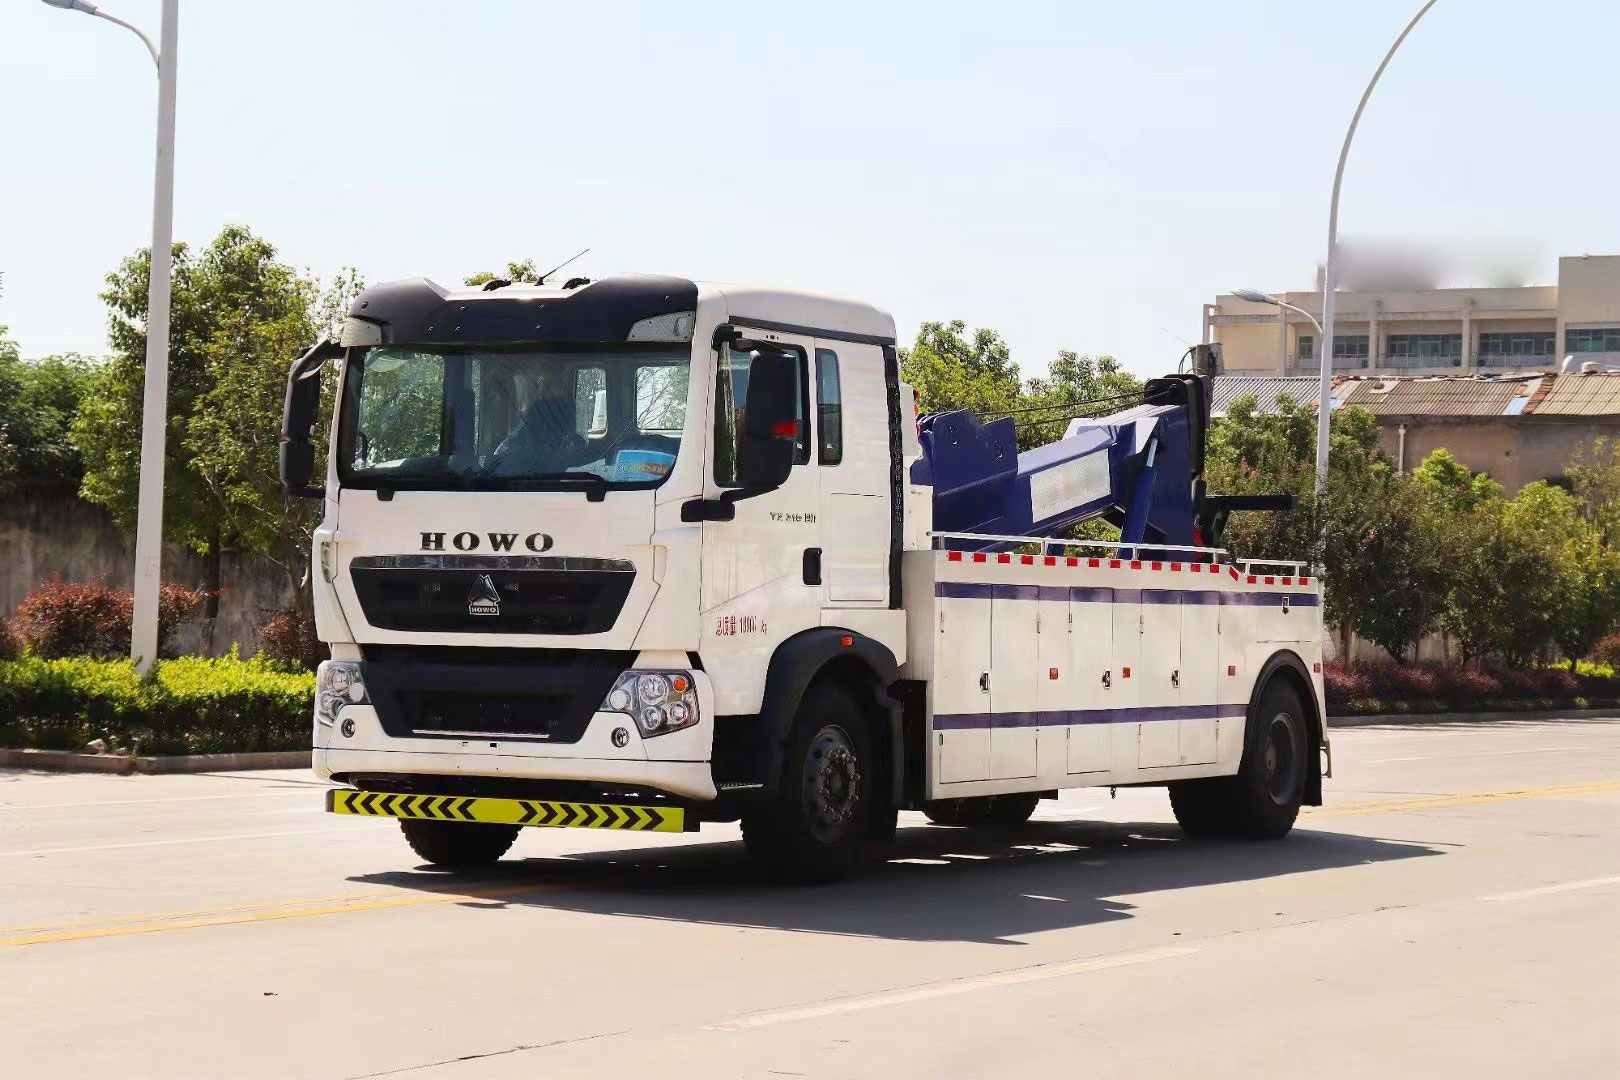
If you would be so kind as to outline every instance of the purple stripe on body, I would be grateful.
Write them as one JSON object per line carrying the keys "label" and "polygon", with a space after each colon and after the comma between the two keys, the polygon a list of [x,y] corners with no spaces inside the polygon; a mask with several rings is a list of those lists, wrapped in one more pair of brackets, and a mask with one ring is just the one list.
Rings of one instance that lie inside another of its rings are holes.
{"label": "purple stripe on body", "polygon": [[1240,704],[1209,705],[1153,706],[1131,708],[998,713],[990,712],[936,714],[933,719],[934,730],[998,729],[1043,726],[1068,726],[1102,724],[1139,723],[1245,717],[1248,706]]}

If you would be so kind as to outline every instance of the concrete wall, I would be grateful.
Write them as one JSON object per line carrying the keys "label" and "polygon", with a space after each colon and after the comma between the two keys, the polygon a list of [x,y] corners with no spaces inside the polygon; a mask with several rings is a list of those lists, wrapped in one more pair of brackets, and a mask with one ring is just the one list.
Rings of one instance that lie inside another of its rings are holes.
{"label": "concrete wall", "polygon": [[1561,316],[1569,325],[1620,325],[1620,256],[1565,256],[1559,259],[1559,289]]}
{"label": "concrete wall", "polygon": [[[71,495],[39,499],[12,498],[0,504],[0,615],[9,616],[30,590],[55,575],[70,581],[102,580],[123,589],[132,587],[133,539],[124,536],[104,511]],[[209,626],[199,615],[175,634],[168,651],[186,653],[224,653],[236,642],[245,656],[258,650],[258,628],[274,611],[293,606],[293,592],[281,570],[267,561],[226,551],[222,560],[219,614],[209,642]],[[197,589],[207,580],[203,559],[181,546],[164,545],[163,579]]]}
{"label": "concrete wall", "polygon": [[[1565,420],[1504,417],[1468,422],[1439,422],[1418,418],[1407,421],[1405,468],[1414,469],[1429,453],[1441,447],[1448,450],[1473,471],[1486,473],[1502,485],[1509,497],[1531,482],[1563,477],[1571,459],[1599,436],[1620,437],[1620,418]],[[1394,459],[1398,455],[1400,439],[1398,418],[1380,417],[1380,446]]]}

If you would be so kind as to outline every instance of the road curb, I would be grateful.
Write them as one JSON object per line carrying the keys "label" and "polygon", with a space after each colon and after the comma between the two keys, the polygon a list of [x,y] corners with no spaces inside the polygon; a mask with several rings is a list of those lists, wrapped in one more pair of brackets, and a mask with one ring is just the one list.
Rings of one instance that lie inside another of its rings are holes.
{"label": "road curb", "polygon": [[1328,716],[1328,728],[1402,724],[1467,724],[1472,722],[1510,720],[1537,721],[1568,719],[1620,719],[1620,708],[1535,711],[1505,711],[1458,713],[1420,713]]}
{"label": "road curb", "polygon": [[0,766],[41,770],[98,772],[117,774],[159,774],[278,769],[310,768],[311,751],[254,752],[187,755],[139,756],[120,754],[101,754],[25,749],[0,749]]}

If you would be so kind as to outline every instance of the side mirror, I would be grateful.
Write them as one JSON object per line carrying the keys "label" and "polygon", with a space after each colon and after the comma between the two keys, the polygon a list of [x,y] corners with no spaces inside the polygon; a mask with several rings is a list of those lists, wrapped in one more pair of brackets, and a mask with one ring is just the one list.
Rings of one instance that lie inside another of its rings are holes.
{"label": "side mirror", "polygon": [[293,362],[289,371],[284,407],[280,445],[279,468],[282,483],[290,496],[324,498],[324,487],[310,487],[315,459],[313,440],[314,428],[318,419],[320,396],[320,372],[326,361],[342,354],[342,348],[328,338],[317,343]]}
{"label": "side mirror", "polygon": [[744,488],[756,493],[780,487],[790,477],[800,419],[798,370],[792,355],[775,351],[754,351],[751,356],[738,451],[737,476]]}

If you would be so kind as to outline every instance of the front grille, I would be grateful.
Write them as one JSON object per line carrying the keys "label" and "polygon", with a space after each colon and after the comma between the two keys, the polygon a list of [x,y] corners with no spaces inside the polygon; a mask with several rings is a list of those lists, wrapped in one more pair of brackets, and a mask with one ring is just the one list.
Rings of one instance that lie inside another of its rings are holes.
{"label": "front grille", "polygon": [[625,560],[518,557],[380,556],[356,558],[350,562],[351,579],[367,623],[382,629],[403,631],[523,634],[597,634],[612,630],[636,576],[633,564]]}
{"label": "front grille", "polygon": [[616,678],[634,662],[634,652],[597,650],[498,650],[462,649],[426,648],[419,650],[406,646],[363,646],[362,676],[384,732],[393,737],[473,739],[485,736],[569,744],[579,741]]}

